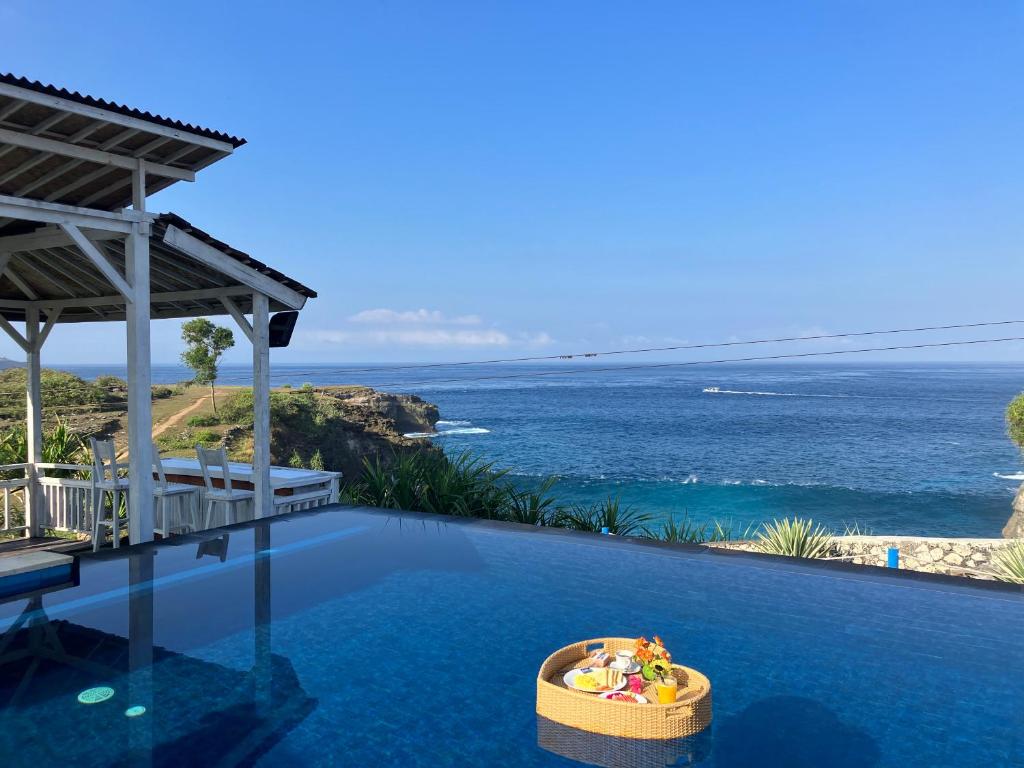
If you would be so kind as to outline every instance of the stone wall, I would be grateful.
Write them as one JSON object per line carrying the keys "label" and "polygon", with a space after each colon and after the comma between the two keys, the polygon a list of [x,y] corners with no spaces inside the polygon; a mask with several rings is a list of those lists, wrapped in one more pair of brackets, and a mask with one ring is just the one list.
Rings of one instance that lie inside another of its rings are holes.
{"label": "stone wall", "polygon": [[[835,550],[831,559],[859,564],[887,566],[888,548],[895,547],[900,551],[900,567],[905,569],[991,580],[990,566],[994,551],[1016,543],[1011,540],[1003,539],[877,536],[839,536],[834,539]],[[752,542],[731,542],[714,545],[749,551],[757,551]]]}
{"label": "stone wall", "polygon": [[989,573],[993,552],[1015,542],[1005,539],[997,539],[917,537],[846,536],[835,538],[837,554],[852,563],[883,566],[887,564],[887,552],[890,547],[896,547],[900,553],[900,567],[920,571],[984,578],[993,578]]}

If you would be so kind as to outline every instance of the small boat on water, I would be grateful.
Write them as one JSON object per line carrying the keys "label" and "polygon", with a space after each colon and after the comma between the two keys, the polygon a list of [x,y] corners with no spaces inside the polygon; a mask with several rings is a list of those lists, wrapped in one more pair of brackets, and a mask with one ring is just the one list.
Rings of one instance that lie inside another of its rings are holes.
{"label": "small boat on water", "polygon": [[704,393],[718,393],[720,392],[720,388],[716,386],[712,387],[705,387],[703,390]]}

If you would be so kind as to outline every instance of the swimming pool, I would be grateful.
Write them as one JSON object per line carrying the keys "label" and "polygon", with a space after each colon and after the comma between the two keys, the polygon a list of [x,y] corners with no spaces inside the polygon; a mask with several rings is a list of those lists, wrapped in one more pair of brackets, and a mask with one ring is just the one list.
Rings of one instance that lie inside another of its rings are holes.
{"label": "swimming pool", "polygon": [[[715,717],[710,733],[667,756],[653,751],[632,757],[637,765],[776,766],[1024,766],[1024,594],[871,572],[853,572],[742,555],[715,555],[597,536],[374,510],[336,508],[230,529],[220,536],[184,537],[166,543],[81,558],[80,584],[0,605],[0,749],[5,765],[261,765],[355,766],[580,765],[537,745],[551,733],[534,715],[536,668],[553,649],[588,637],[661,634],[679,661],[704,671],[714,683]],[[112,697],[96,704],[79,704],[78,693],[94,687],[112,688]]]}

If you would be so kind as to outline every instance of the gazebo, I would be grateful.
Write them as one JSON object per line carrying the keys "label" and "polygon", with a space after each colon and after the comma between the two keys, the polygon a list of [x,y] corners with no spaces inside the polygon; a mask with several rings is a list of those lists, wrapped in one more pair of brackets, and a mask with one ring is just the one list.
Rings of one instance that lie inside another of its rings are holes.
{"label": "gazebo", "polygon": [[27,420],[26,529],[29,536],[39,533],[41,492],[37,469],[42,453],[41,350],[57,323],[126,322],[127,329],[129,492],[129,542],[135,544],[153,539],[153,507],[150,320],[230,314],[252,344],[254,395],[253,483],[257,518],[274,513],[270,472],[270,313],[300,310],[316,292],[170,213],[156,214],[146,210],[147,197],[175,183],[195,180],[197,172],[228,156],[245,143],[244,139],[0,72],[0,326],[24,352],[27,369]]}

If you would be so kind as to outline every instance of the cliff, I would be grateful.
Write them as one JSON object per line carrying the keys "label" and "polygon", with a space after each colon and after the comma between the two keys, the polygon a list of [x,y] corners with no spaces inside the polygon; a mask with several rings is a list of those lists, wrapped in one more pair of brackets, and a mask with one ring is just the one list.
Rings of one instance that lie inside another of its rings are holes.
{"label": "cliff", "polygon": [[[432,432],[439,416],[437,407],[413,395],[383,393],[369,388],[334,386],[316,389],[278,390],[271,394],[272,463],[340,471],[349,480],[361,475],[364,458],[380,457],[385,463],[395,456],[411,452],[438,451],[427,439],[404,437],[407,432]],[[234,422],[235,426],[225,433],[224,440],[234,458],[247,459],[251,456],[252,395],[250,390],[242,390],[232,395],[219,414],[221,424]]]}

